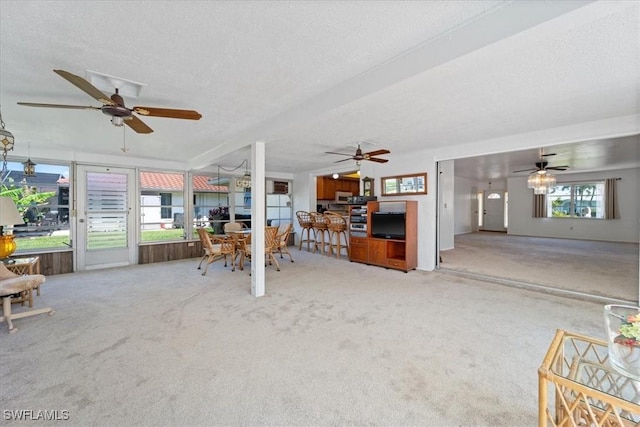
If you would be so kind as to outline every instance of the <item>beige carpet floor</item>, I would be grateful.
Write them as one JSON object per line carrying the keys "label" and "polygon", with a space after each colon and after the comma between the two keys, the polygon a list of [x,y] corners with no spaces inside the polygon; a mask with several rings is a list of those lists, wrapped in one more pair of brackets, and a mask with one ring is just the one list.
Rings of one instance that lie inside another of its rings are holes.
{"label": "beige carpet floor", "polygon": [[267,295],[257,299],[251,296],[248,272],[232,271],[214,263],[207,276],[201,276],[195,259],[49,277],[35,306],[52,305],[57,314],[17,319],[18,333],[10,335],[3,324],[0,328],[0,410],[5,411],[30,410],[68,411],[68,422],[21,422],[3,418],[2,425],[143,426],[277,425],[282,426],[537,426],[537,372],[557,327],[604,339],[602,304],[548,295],[438,272],[400,272],[293,250],[295,263],[282,262],[282,271],[267,270]]}
{"label": "beige carpet floor", "polygon": [[539,285],[593,295],[635,302],[639,301],[639,244],[515,236],[504,233],[478,232],[455,236],[455,249],[441,252],[443,268]]}

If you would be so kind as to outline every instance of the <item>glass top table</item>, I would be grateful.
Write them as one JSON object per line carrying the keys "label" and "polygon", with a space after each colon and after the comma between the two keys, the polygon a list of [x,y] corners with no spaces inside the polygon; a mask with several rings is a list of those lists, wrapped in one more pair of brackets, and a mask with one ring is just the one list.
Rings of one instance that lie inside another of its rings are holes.
{"label": "glass top table", "polygon": [[[619,373],[609,365],[607,343],[601,340],[558,329],[539,370],[539,426],[582,425],[633,426],[640,424],[640,382]],[[555,404],[550,404],[550,394],[554,396]]]}

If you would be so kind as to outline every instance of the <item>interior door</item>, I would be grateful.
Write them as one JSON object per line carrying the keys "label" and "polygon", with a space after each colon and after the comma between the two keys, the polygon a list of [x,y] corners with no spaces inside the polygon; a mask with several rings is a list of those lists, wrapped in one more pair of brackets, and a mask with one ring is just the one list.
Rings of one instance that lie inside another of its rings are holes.
{"label": "interior door", "polygon": [[131,213],[135,198],[134,171],[129,169],[77,165],[77,213],[76,217],[77,243],[78,252],[76,270],[86,270],[136,264],[135,227]]}
{"label": "interior door", "polygon": [[504,191],[496,190],[486,190],[484,193],[483,229],[486,231],[505,231],[504,222]]}

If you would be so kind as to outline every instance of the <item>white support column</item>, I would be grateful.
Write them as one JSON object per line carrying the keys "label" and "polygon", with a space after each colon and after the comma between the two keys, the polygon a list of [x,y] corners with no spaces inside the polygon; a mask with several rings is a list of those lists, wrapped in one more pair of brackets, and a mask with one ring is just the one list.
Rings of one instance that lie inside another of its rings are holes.
{"label": "white support column", "polygon": [[264,235],[266,212],[265,163],[265,142],[256,142],[252,144],[251,161],[251,227],[253,231],[252,245],[251,280],[251,292],[254,297],[260,297],[265,295],[265,246]]}

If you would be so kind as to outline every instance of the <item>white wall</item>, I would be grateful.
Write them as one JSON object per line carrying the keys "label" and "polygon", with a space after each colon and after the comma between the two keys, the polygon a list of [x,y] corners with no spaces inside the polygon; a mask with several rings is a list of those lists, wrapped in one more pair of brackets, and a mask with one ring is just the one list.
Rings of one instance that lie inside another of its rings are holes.
{"label": "white wall", "polygon": [[473,232],[473,216],[475,213],[472,208],[472,200],[478,196],[473,189],[477,188],[477,184],[468,179],[456,177],[454,187],[454,222],[454,233],[455,235]]}
{"label": "white wall", "polygon": [[[424,150],[417,150],[407,154],[401,153],[391,155],[388,163],[380,164],[372,162],[362,162],[361,175],[375,178],[375,189],[374,194],[379,201],[412,200],[418,201],[418,264],[417,269],[430,271],[435,269],[436,245],[436,162],[432,151]],[[386,176],[413,174],[427,172],[427,195],[403,196],[381,196],[381,177]]]}
{"label": "white wall", "polygon": [[618,177],[623,178],[617,182],[620,213],[621,218],[617,220],[583,219],[565,218],[532,218],[532,206],[533,202],[532,191],[526,187],[526,177],[518,178],[512,178],[508,180],[509,195],[509,222],[508,233],[515,235],[566,238],[590,240],[625,242],[639,242],[639,231],[640,205],[638,187],[640,180],[640,169],[627,169],[615,171],[557,175],[558,184],[570,181],[577,181],[600,180],[606,178]]}
{"label": "white wall", "polygon": [[454,160],[442,161],[438,163],[439,169],[439,191],[438,195],[439,217],[439,246],[440,250],[454,249],[454,228],[456,221],[456,215],[457,211],[456,202],[454,168]]}

